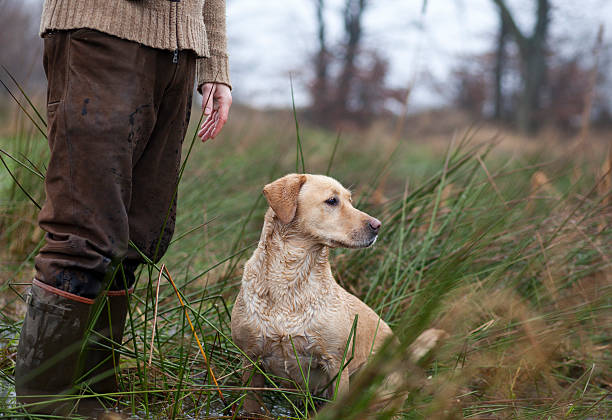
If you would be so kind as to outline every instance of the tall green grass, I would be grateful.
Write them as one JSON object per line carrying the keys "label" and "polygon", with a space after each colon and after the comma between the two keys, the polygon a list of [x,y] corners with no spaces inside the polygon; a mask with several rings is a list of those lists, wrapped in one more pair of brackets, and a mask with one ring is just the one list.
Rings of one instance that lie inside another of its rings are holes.
{"label": "tall green grass", "polygon": [[[383,220],[380,238],[374,247],[364,250],[334,250],[331,263],[338,282],[378,311],[400,337],[400,346],[388,346],[376,356],[341,401],[321,407],[318,397],[277,387],[277,379],[269,377],[264,394],[270,417],[364,418],[384,376],[393,371],[402,372],[408,397],[398,414],[407,418],[603,418],[610,414],[610,331],[603,326],[612,325],[610,279],[611,244],[609,192],[599,190],[601,161],[562,154],[548,159],[526,154],[510,159],[489,143],[478,144],[472,131],[449,143],[444,154],[408,138],[394,139],[381,132],[335,134],[301,123],[296,156],[296,112],[265,113],[234,106],[230,122],[218,139],[203,145],[191,142],[195,127],[191,128],[185,151],[192,146],[178,192],[178,213],[175,240],[159,265],[141,266],[123,340],[120,393],[98,397],[109,407],[153,418],[234,418],[249,386],[241,383],[240,351],[231,341],[230,310],[240,282],[242,265],[258,239],[266,206],[261,194],[262,185],[300,166],[314,173],[329,173],[354,190],[360,208]],[[1,168],[0,250],[2,269],[0,332],[0,414],[18,416],[11,390],[15,349],[21,322],[20,297],[32,275],[32,264],[41,236],[35,225],[36,205],[43,201],[42,179],[46,158],[44,137],[24,119],[13,133],[0,139],[6,167]],[[437,353],[419,367],[408,360],[407,348],[422,330],[433,326],[445,329],[451,336]],[[185,316],[189,314],[224,397],[220,398]],[[184,311],[165,275],[159,275],[162,262],[167,266],[187,306]],[[394,413],[378,411],[371,415],[389,419]],[[159,278],[159,300],[155,296]]]}

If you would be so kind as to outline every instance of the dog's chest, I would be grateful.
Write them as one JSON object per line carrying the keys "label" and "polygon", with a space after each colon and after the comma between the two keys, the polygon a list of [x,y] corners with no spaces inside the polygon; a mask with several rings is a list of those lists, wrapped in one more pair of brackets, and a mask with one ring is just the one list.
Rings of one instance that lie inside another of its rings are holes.
{"label": "dog's chest", "polygon": [[339,340],[329,339],[335,335],[333,328],[342,308],[339,301],[327,290],[318,289],[316,285],[308,293],[292,294],[282,290],[276,295],[272,296],[255,292],[244,296],[245,306],[257,341],[256,346],[266,370],[276,375],[289,378],[301,382],[300,364],[302,372],[310,371],[313,378],[310,384],[316,387],[315,377],[319,377],[325,382],[328,378],[331,360],[337,358],[338,346],[329,345]]}
{"label": "dog's chest", "polygon": [[335,316],[339,308],[337,303],[331,298],[322,293],[318,295],[314,294],[310,297],[294,296],[280,292],[274,299],[267,296],[262,296],[256,293],[244,298],[248,314],[253,326],[258,330],[259,334],[267,340],[285,342],[288,337],[303,337],[309,344],[323,330]]}

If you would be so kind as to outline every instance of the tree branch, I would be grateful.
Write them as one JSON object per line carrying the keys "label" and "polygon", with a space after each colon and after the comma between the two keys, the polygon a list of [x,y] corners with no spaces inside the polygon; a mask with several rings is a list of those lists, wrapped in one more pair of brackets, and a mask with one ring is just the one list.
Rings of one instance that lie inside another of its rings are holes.
{"label": "tree branch", "polygon": [[521,50],[525,51],[528,47],[528,38],[524,36],[524,35],[518,27],[510,11],[506,5],[504,0],[492,0],[498,6],[503,18],[505,21],[509,30],[515,38],[518,46]]}
{"label": "tree branch", "polygon": [[533,39],[545,39],[548,31],[549,21],[550,7],[549,0],[538,0],[537,14],[537,18],[533,35]]}

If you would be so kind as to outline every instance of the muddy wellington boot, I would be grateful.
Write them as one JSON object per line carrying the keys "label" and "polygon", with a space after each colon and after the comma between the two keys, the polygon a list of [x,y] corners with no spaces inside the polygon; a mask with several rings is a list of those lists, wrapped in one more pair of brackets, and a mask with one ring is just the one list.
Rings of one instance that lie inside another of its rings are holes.
{"label": "muddy wellington boot", "polygon": [[[123,343],[123,334],[130,300],[135,280],[135,271],[140,263],[127,260],[122,262],[123,266],[122,274],[117,274],[111,281],[111,290],[104,292],[100,307],[92,313],[92,321],[94,325],[86,346],[83,367],[83,377],[79,380],[84,382],[84,388],[90,396],[80,400],[77,410],[79,414],[91,417],[100,417],[110,405],[114,404],[113,398],[117,398],[117,395],[104,395],[118,392],[119,351]],[[118,412],[105,412],[110,415],[121,416]],[[126,292],[125,287],[129,288]]]}
{"label": "muddy wellington boot", "polygon": [[27,405],[23,408],[30,413],[47,414],[66,416],[73,408],[76,399],[69,397],[77,392],[73,381],[80,375],[80,356],[94,301],[53,287],[34,279],[27,300],[27,310],[21,333],[16,356],[15,375],[15,385],[18,402]]}
{"label": "muddy wellington boot", "polygon": [[117,376],[119,365],[119,350],[122,344],[124,329],[129,303],[129,295],[134,289],[127,290],[107,291],[96,323],[92,331],[87,345],[84,366],[85,381],[90,390],[97,394],[106,394],[118,392]]}

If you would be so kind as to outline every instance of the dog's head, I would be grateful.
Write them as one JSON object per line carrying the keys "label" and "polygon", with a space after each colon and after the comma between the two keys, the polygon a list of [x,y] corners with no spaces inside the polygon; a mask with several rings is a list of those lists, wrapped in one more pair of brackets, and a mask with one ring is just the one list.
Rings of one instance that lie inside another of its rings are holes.
{"label": "dog's head", "polygon": [[329,247],[361,248],[371,246],[375,241],[381,225],[380,221],[354,208],[352,204],[351,193],[337,181],[329,177],[320,175],[289,174],[265,186],[263,192],[277,219],[297,234],[301,234]]}

